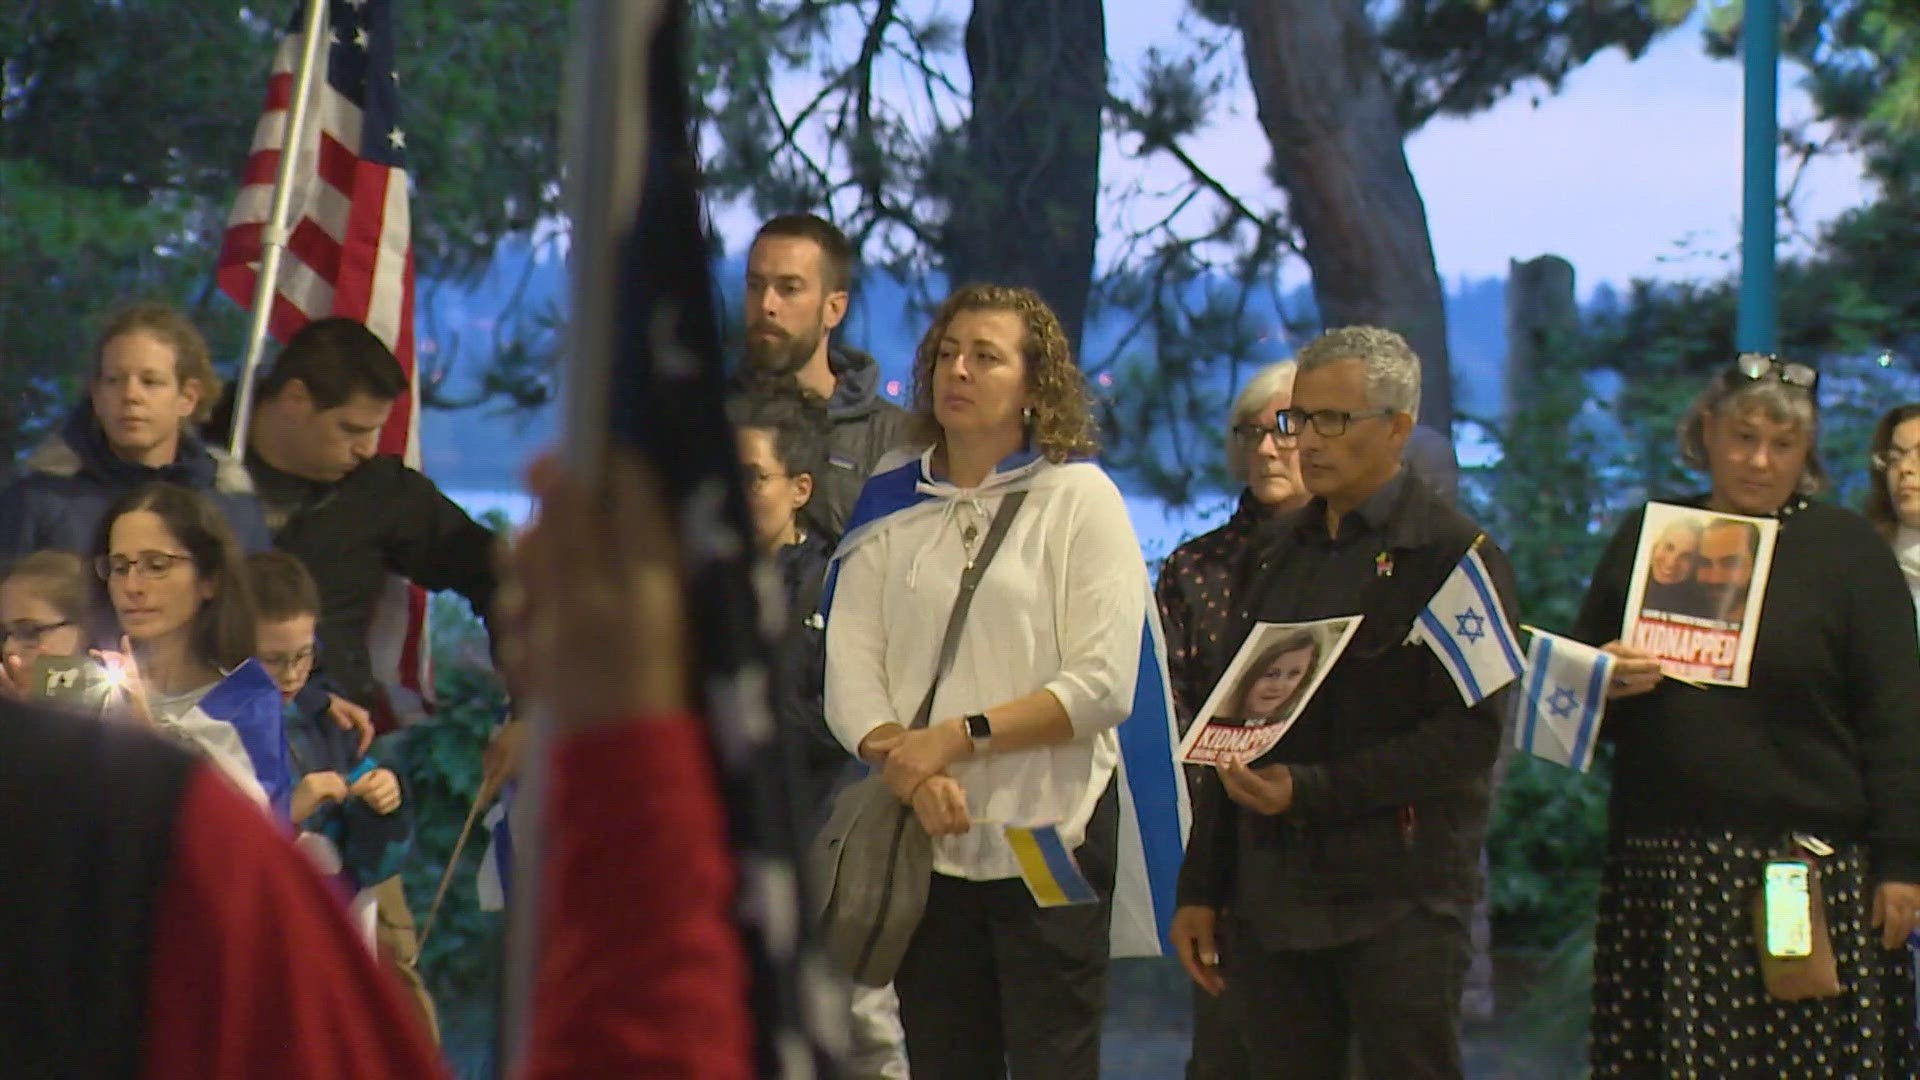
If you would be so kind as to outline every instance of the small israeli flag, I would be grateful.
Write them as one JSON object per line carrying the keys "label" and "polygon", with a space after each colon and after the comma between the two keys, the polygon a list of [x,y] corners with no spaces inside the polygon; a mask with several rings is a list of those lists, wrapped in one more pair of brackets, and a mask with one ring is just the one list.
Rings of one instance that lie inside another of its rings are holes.
{"label": "small israeli flag", "polygon": [[1415,624],[1408,641],[1426,644],[1437,656],[1468,706],[1476,705],[1518,678],[1524,671],[1518,643],[1494,589],[1476,543],[1427,604]]}
{"label": "small israeli flag", "polygon": [[489,841],[477,875],[478,906],[480,910],[491,912],[504,910],[509,898],[513,855],[510,822],[515,784],[509,783],[482,819],[482,824],[488,831]]}
{"label": "small israeli flag", "polygon": [[1527,669],[1515,724],[1515,747],[1541,758],[1585,773],[1590,766],[1603,716],[1607,689],[1614,664],[1614,657],[1586,644],[1529,628],[1533,635],[1528,654]]}

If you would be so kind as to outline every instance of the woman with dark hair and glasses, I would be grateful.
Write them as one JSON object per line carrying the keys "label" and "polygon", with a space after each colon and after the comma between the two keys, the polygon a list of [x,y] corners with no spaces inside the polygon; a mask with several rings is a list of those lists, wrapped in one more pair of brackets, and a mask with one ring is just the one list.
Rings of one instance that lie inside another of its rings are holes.
{"label": "woman with dark hair and glasses", "polygon": [[1917,608],[1920,608],[1920,403],[1907,403],[1892,409],[1878,421],[1871,443],[1870,470],[1871,484],[1865,507],[1866,516],[1892,546]]}
{"label": "woman with dark hair and glasses", "polygon": [[[1657,662],[1618,640],[1644,511],[1623,522],[1595,570],[1575,634],[1618,656],[1602,737],[1614,744],[1609,850],[1603,873],[1595,940],[1591,1061],[1595,1078],[1665,1076],[1785,1076],[1914,1077],[1915,989],[1904,945],[1920,911],[1920,641],[1898,566],[1871,524],[1850,510],[1812,500],[1824,486],[1817,451],[1816,373],[1806,366],[1748,354],[1714,377],[1680,426],[1682,456],[1711,479],[1709,493],[1682,502],[1722,513],[1774,518],[1781,522],[1747,688],[1697,687],[1662,678]],[[1814,863],[1840,992],[1793,1001],[1774,995],[1762,975],[1755,909],[1769,862],[1785,857]]]}
{"label": "woman with dark hair and glasses", "polygon": [[252,670],[260,677],[236,681],[229,694],[258,694],[271,704],[258,712],[274,719],[273,729],[244,740],[241,730],[200,708],[204,698],[251,658],[255,648],[256,614],[241,552],[218,507],[204,495],[176,485],[152,485],[117,501],[103,518],[95,551],[103,612],[110,612],[126,653],[113,659],[123,667],[125,696],[133,714],[172,738],[206,755],[237,787],[260,802],[279,804],[290,785],[277,687],[257,664]]}

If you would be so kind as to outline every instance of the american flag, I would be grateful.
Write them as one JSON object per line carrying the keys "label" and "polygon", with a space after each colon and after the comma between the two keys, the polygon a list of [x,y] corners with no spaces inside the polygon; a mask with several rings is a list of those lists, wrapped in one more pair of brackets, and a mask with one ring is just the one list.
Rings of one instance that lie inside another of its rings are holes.
{"label": "american flag", "polygon": [[[313,319],[341,315],[363,322],[393,350],[409,379],[410,393],[397,402],[380,439],[379,452],[401,456],[409,467],[420,468],[418,383],[415,377],[414,286],[405,131],[400,127],[389,0],[328,0],[323,44],[310,84],[309,110],[293,172],[287,244],[273,298],[269,331],[283,343]],[[306,4],[300,3],[275,55],[266,100],[218,258],[217,281],[222,290],[245,308],[253,306],[265,225],[269,216],[301,54]],[[383,728],[431,707],[425,592],[396,577],[375,617],[369,642],[375,673],[385,690],[390,714],[380,717]]]}
{"label": "american flag", "polygon": [[[694,144],[685,51],[691,25],[686,0],[609,0],[584,6],[606,18],[593,28],[625,47],[632,25],[660,21],[616,60],[619,76],[593,89],[612,100],[604,127],[586,130],[582,143],[607,149],[614,176],[645,173],[637,191],[610,181],[610,236],[574,236],[575,274],[609,244],[612,294],[605,325],[592,325],[580,309],[574,312],[576,334],[610,347],[580,349],[570,378],[605,382],[605,397],[579,399],[603,410],[608,441],[640,450],[660,474],[678,518],[684,550],[694,662],[728,813],[730,838],[740,882],[735,918],[752,970],[751,1002],[757,1038],[757,1076],[810,1080],[837,1075],[836,1056],[846,1043],[847,1006],[812,947],[801,880],[793,765],[772,721],[768,676],[769,645],[760,615],[767,594],[757,591],[754,549],[737,450],[724,408],[727,384]],[[604,381],[588,377],[588,369],[604,357]],[[595,176],[575,176],[584,193],[595,190]]]}

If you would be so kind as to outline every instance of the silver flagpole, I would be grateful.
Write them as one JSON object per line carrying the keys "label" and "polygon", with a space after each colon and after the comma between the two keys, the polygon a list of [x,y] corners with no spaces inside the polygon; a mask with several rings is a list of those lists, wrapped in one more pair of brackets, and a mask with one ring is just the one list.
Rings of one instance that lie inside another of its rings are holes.
{"label": "silver flagpole", "polygon": [[[599,477],[609,445],[609,416],[620,254],[637,221],[647,148],[647,60],[651,41],[671,0],[578,0],[562,130],[566,145],[571,285],[565,382],[566,457],[575,474],[591,482]],[[502,1023],[503,1076],[516,1075],[525,1061],[538,952],[539,901],[543,875],[544,819],[553,719],[544,702],[527,702],[530,732],[513,819],[514,865],[510,886],[506,1013]]]}
{"label": "silver flagpole", "polygon": [[250,424],[255,376],[264,353],[283,255],[287,244],[287,227],[295,169],[310,109],[312,78],[326,34],[328,0],[308,0],[301,56],[286,117],[269,216],[263,228],[261,257],[251,314],[247,350],[236,390],[234,417],[229,449],[236,462],[243,460]]}

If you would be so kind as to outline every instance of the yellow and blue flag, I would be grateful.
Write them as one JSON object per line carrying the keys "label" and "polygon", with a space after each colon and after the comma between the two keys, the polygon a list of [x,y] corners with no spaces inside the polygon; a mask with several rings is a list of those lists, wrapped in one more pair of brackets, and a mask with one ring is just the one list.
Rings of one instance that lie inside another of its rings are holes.
{"label": "yellow and blue flag", "polygon": [[1018,861],[1023,879],[1039,907],[1046,908],[1098,902],[1098,896],[1065,846],[1055,825],[1032,827],[1004,826],[1004,834]]}

